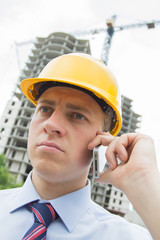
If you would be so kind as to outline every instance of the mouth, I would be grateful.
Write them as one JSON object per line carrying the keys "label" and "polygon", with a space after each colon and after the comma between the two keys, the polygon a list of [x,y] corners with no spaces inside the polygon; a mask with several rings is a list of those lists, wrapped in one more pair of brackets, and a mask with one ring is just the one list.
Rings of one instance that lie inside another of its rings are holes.
{"label": "mouth", "polygon": [[43,143],[42,141],[39,145],[38,143],[38,148],[44,151],[51,152],[65,152],[60,148],[62,147],[60,147],[56,144],[52,142],[43,141]]}

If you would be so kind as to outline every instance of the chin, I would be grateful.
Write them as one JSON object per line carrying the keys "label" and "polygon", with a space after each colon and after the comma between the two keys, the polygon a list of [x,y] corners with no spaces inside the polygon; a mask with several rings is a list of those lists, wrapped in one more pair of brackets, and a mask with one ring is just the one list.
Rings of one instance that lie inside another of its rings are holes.
{"label": "chin", "polygon": [[42,179],[47,182],[56,182],[59,178],[61,179],[64,174],[62,174],[62,168],[61,166],[54,163],[55,164],[51,163],[53,164],[49,163],[46,163],[48,162],[44,160],[40,160],[34,164],[33,167],[36,171],[39,177]]}

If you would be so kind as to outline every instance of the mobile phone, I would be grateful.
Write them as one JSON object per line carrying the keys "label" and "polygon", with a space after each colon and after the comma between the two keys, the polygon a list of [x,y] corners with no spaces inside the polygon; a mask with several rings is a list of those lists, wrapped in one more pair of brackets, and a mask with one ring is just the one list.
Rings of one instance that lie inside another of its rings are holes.
{"label": "mobile phone", "polygon": [[104,148],[104,147],[100,145],[100,146],[94,148],[93,151],[93,174],[94,178],[99,178],[100,176],[100,174],[103,170],[105,166],[106,162],[105,154],[106,148]]}

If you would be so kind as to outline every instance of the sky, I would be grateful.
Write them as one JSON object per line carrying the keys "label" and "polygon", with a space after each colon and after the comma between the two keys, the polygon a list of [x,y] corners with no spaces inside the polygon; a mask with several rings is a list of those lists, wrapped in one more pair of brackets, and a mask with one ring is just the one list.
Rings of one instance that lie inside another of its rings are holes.
{"label": "sky", "polygon": [[[0,80],[1,84],[0,91],[0,114],[1,116],[8,100],[11,96],[23,65],[21,60],[20,65],[17,56],[21,59],[26,57],[30,52],[31,45],[25,43],[35,39],[35,37],[46,37],[53,32],[60,31],[71,33],[77,30],[80,31],[92,29],[105,28],[105,21],[115,14],[117,17],[115,25],[120,26],[136,23],[148,22],[154,20],[160,20],[160,4],[159,0],[133,0],[111,0],[40,0],[0,0],[0,29],[1,33],[0,44]],[[149,135],[154,138],[157,153],[158,163],[160,167],[160,130],[159,126],[160,120],[160,113],[159,109],[160,97],[159,91],[160,87],[160,73],[159,69],[160,57],[160,24],[153,29],[142,28],[138,27],[116,32],[115,32],[110,49],[108,65],[115,75],[119,83],[122,94],[133,100],[132,105],[135,112],[142,115],[141,124],[139,131]],[[81,38],[89,38],[91,42],[91,46],[92,54],[96,57],[100,56],[105,35],[104,33],[99,35],[81,36]],[[16,43],[23,44],[17,48],[18,52],[16,52]]]}

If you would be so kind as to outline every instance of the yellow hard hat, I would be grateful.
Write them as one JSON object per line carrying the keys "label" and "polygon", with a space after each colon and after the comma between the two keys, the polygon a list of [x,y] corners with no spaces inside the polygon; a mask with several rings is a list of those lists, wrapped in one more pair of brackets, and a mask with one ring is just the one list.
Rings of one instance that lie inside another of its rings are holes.
{"label": "yellow hard hat", "polygon": [[122,124],[121,112],[120,99],[120,94],[117,81],[113,75],[107,67],[101,61],[94,58],[90,55],[81,53],[72,53],[70,54],[62,55],[50,61],[45,67],[37,78],[31,78],[22,80],[20,84],[21,89],[24,95],[36,106],[40,91],[42,94],[47,88],[43,84],[50,83],[49,87],[60,85],[69,85],[69,87],[74,87],[83,91],[91,95],[98,103],[102,108],[104,112],[108,113],[112,113],[112,125],[109,132],[113,135],[117,135],[121,128]]}

